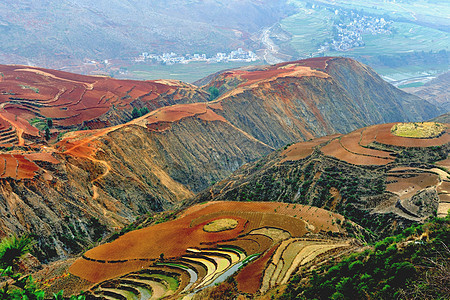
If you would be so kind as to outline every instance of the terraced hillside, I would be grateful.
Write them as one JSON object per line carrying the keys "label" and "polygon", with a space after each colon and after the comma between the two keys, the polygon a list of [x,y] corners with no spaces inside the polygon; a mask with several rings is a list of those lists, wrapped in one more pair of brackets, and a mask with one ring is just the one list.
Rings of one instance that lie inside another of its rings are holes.
{"label": "terraced hillside", "polygon": [[[255,160],[288,143],[304,140],[338,132],[347,132],[364,125],[393,120],[427,119],[438,114],[439,110],[430,104],[400,91],[384,82],[367,67],[349,59],[325,57],[270,66],[229,71],[215,76],[211,82],[202,89],[179,82],[167,81],[123,81],[102,77],[92,77],[23,66],[3,66],[0,83],[0,155],[4,161],[0,160],[0,197],[0,212],[7,217],[0,225],[0,233],[39,232],[38,245],[40,258],[64,257],[99,239],[102,235],[122,227],[143,213],[153,213],[173,208],[176,204],[228,176],[244,164]],[[220,90],[219,98],[206,102],[210,96],[206,90],[213,86]],[[86,130],[69,131],[81,127]]]}
{"label": "terraced hillside", "polygon": [[[420,222],[433,215],[445,216],[450,208],[448,187],[450,183],[448,158],[450,138],[449,124],[436,124],[442,130],[438,135],[427,138],[415,138],[398,136],[393,133],[394,129],[404,125],[397,123],[391,123],[363,128],[345,135],[336,135],[294,144],[276,152],[261,160],[243,167],[229,178],[217,184],[197,195],[194,201],[226,200],[231,199],[238,201],[279,201],[317,206],[343,214],[359,224],[368,227],[376,232],[386,233],[413,222]],[[420,130],[422,123],[415,123]]]}
{"label": "terraced hillside", "polygon": [[58,129],[102,128],[123,123],[132,119],[132,109],[146,107],[150,110],[173,104],[206,101],[207,94],[193,86],[177,81],[164,80],[156,81],[145,81],[117,80],[109,77],[93,76],[86,76],[59,71],[25,66],[14,66],[0,65],[0,103],[2,119],[5,111],[17,118],[36,122],[50,117],[53,121],[53,126]]}
{"label": "terraced hillside", "polygon": [[[210,202],[191,207],[180,213],[175,220],[141,229],[125,234],[113,242],[102,245],[87,252],[70,267],[69,273],[94,283],[89,292],[92,298],[125,299],[158,299],[162,297],[174,296],[178,298],[193,292],[197,292],[223,281],[238,271],[241,266],[245,266],[236,277],[240,292],[251,293],[264,292],[270,287],[285,282],[296,269],[313,261],[322,260],[329,255],[336,256],[344,252],[360,247],[358,241],[347,237],[347,233],[362,230],[351,222],[347,230],[343,225],[346,221],[341,215],[308,206],[269,202],[240,203],[236,202]],[[208,225],[219,220],[235,220],[237,224],[234,228],[216,226],[215,230],[204,231]]]}

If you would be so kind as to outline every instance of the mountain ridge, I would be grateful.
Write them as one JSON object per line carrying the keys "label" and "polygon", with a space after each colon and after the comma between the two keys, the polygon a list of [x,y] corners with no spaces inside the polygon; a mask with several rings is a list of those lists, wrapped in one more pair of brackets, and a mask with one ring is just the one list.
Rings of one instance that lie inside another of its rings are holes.
{"label": "mountain ridge", "polygon": [[[148,106],[152,111],[125,123],[130,116],[131,103],[143,95],[148,95],[145,90],[129,92],[131,98],[125,97],[131,87],[116,91],[121,82],[108,78],[89,77],[75,86],[83,86],[86,94],[96,90],[93,81],[102,80],[115,83],[111,92],[117,92],[116,101],[124,103],[116,119],[112,118],[110,125],[99,122],[93,129],[69,132],[55,120],[49,141],[45,141],[43,132],[29,125],[25,119],[33,119],[34,115],[27,113],[14,120],[14,113],[5,106],[0,114],[12,114],[3,134],[9,136],[11,130],[18,132],[22,140],[0,145],[0,157],[5,160],[4,171],[1,175],[1,212],[8,217],[0,227],[4,234],[21,231],[43,232],[38,238],[39,258],[63,257],[80,251],[87,243],[93,243],[104,233],[127,224],[143,213],[153,213],[171,208],[182,200],[223,179],[244,164],[255,160],[286,144],[334,133],[343,129],[349,131],[370,122],[384,121],[377,116],[366,118],[356,113],[368,98],[374,107],[377,100],[383,97],[384,105],[396,108],[389,118],[397,118],[401,121],[428,118],[438,114],[440,109],[391,87],[358,63],[348,59],[319,58],[271,66],[261,66],[254,70],[234,70],[222,75],[224,85],[235,84],[235,89],[220,95],[215,101],[201,101],[209,95],[204,90],[178,82],[160,81],[156,83],[171,92],[155,95],[161,104],[181,103],[160,108]],[[33,81],[15,83],[14,93],[25,93],[30,98],[22,104],[26,112],[37,111],[42,107],[30,108],[34,95],[41,95],[41,101],[49,101],[43,97],[45,88]],[[36,80],[67,82],[32,72],[19,71]],[[338,84],[340,76],[352,75],[367,74],[362,78],[355,78],[351,85],[349,79]],[[24,127],[19,121],[24,122],[36,136],[20,134]],[[335,109],[342,102],[342,110],[353,112],[343,118]],[[339,99],[332,91],[346,89],[348,96]],[[400,112],[407,104],[415,103],[419,109],[411,109],[406,113]],[[47,94],[50,99],[58,95],[58,89]],[[131,82],[133,86],[139,84],[152,85],[152,82]],[[9,106],[11,95],[2,94]],[[375,80],[376,84],[366,84],[363,80]],[[48,120],[41,117],[42,125],[48,124]],[[333,69],[325,68],[326,64],[334,65]],[[35,92],[33,84],[39,87],[39,93]],[[372,99],[365,94],[375,94]],[[93,89],[89,91],[89,84],[93,84]],[[362,91],[351,93],[355,88]],[[107,113],[100,118],[109,118]],[[30,86],[23,89],[20,84]],[[102,90],[101,95],[109,90]]]}

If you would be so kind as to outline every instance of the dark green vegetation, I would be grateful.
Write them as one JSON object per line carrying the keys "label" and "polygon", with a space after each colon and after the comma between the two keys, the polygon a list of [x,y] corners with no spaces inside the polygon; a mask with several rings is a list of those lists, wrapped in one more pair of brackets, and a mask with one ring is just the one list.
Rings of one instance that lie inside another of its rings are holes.
{"label": "dark green vegetation", "polygon": [[[450,299],[450,251],[447,245],[450,240],[450,214],[444,219],[435,218],[422,225],[415,225],[406,229],[400,234],[386,238],[376,243],[361,253],[356,253],[337,261],[333,261],[311,272],[302,270],[291,279],[284,293],[279,299]],[[306,277],[306,282],[300,280]]]}
{"label": "dark green vegetation", "polygon": [[[30,236],[26,235],[19,237],[12,235],[12,236],[3,238],[0,244],[0,281],[6,280],[8,281],[0,283],[0,299],[8,300],[12,299],[34,300],[47,299],[44,292],[33,279],[31,275],[25,276],[16,271],[20,268],[20,259],[33,248],[34,242]],[[53,294],[53,299],[57,300],[64,299],[62,290],[56,294]],[[72,300],[83,300],[86,298],[82,295],[69,297]]]}
{"label": "dark green vegetation", "polygon": [[133,119],[136,118],[140,117],[148,113],[149,113],[149,109],[147,107],[143,107],[139,109],[135,107],[134,107],[132,111],[132,117]]}
{"label": "dark green vegetation", "polygon": [[215,87],[210,87],[208,90],[210,94],[209,100],[211,101],[215,99],[219,96],[219,90]]}

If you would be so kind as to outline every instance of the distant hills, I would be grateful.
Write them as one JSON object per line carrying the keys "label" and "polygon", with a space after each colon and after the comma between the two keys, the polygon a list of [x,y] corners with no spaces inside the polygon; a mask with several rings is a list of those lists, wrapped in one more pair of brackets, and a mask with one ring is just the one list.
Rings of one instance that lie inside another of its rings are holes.
{"label": "distant hills", "polygon": [[0,46],[0,63],[11,63],[32,64],[57,68],[82,64],[85,60],[130,59],[145,51],[160,54],[164,52],[193,53],[203,53],[212,54],[234,50],[240,47],[248,48],[254,41],[250,38],[262,28],[271,25],[290,12],[292,8],[281,0],[264,2],[252,0],[238,1],[211,0],[205,1],[182,1],[178,0],[162,1],[98,1],[94,2],[81,0],[73,1],[8,1],[0,3],[0,36],[3,42]]}

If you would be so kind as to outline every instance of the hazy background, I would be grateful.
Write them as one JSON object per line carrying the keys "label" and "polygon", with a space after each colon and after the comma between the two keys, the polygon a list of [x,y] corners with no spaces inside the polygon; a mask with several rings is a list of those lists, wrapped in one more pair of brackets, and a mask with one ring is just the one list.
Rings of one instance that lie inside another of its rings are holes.
{"label": "hazy background", "polygon": [[[264,64],[324,55],[350,56],[370,65],[387,80],[399,86],[412,88],[419,87],[448,70],[449,62],[450,9],[447,0],[404,0],[390,1],[368,0],[364,1],[344,0],[303,1],[299,0],[151,0],[100,0],[96,1],[78,0],[13,0],[5,0],[0,3],[0,64],[27,64],[87,74],[106,74],[114,77],[140,79],[172,78],[192,82],[216,71],[251,64]],[[255,53],[257,59],[250,62],[243,59],[227,60],[222,62],[191,60],[184,64],[178,63],[171,64],[153,59],[142,59],[142,53],[159,56],[170,52],[187,58],[194,54],[204,54],[207,58],[215,56],[217,52],[228,54],[238,48]]]}

